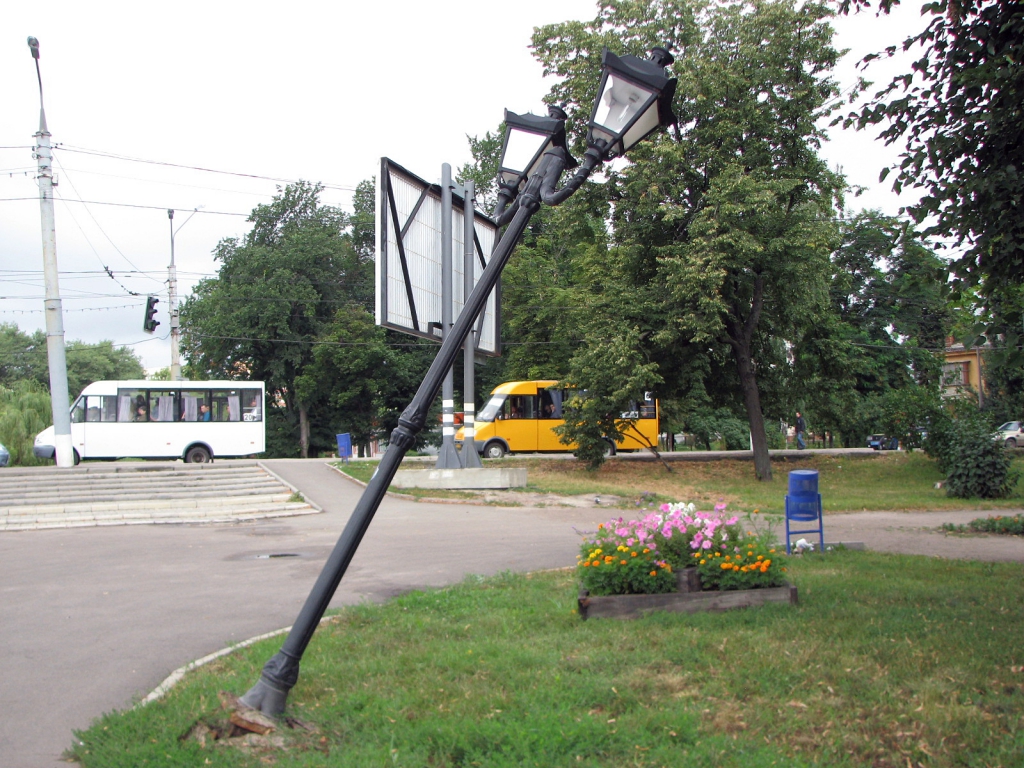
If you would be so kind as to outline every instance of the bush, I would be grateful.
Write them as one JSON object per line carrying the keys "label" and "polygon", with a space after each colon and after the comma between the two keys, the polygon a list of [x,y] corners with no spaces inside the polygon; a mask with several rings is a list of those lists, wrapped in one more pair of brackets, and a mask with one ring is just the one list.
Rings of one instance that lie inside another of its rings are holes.
{"label": "bush", "polygon": [[1018,515],[1006,517],[998,515],[975,519],[967,525],[943,524],[942,529],[948,531],[956,533],[992,533],[1006,535],[1024,536],[1024,515]]}
{"label": "bush", "polygon": [[943,457],[939,462],[946,467],[948,496],[959,498],[1001,498],[1011,495],[1017,483],[1019,472],[1011,470],[1011,457],[1001,443],[995,441],[990,427],[985,423],[979,414],[954,421],[948,432],[949,448],[941,452]]}
{"label": "bush", "polygon": [[49,395],[38,385],[30,381],[20,381],[10,388],[0,385],[0,440],[11,454],[11,464],[15,466],[29,466],[51,463],[47,460],[37,459],[33,453],[34,437],[53,422]]}

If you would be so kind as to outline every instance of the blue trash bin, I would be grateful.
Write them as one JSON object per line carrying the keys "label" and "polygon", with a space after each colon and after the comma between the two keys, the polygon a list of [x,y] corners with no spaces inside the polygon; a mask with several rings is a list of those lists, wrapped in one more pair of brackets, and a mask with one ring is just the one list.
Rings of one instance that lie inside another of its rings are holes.
{"label": "blue trash bin", "polygon": [[352,455],[352,446],[350,433],[336,434],[338,450],[338,457],[347,461]]}
{"label": "blue trash bin", "polygon": [[[818,472],[814,470],[794,470],[789,473],[789,491],[785,500],[786,552],[791,553],[790,539],[793,534],[817,533],[819,537],[819,547],[824,550],[821,494],[818,491]],[[791,521],[802,524],[816,523],[817,527],[796,529],[791,528]]]}

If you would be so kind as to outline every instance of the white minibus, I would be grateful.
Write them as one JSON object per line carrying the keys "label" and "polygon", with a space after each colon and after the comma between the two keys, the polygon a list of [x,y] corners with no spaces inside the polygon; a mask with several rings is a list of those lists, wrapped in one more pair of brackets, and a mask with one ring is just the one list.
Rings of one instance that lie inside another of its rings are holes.
{"label": "white minibus", "polygon": [[[71,408],[71,428],[75,462],[84,459],[144,458],[149,459],[180,459],[193,463],[205,463],[216,457],[239,457],[262,453],[265,449],[265,386],[263,382],[223,381],[167,381],[129,380],[94,382],[86,387]],[[35,438],[34,455],[41,458],[54,459],[54,431],[51,425]]]}

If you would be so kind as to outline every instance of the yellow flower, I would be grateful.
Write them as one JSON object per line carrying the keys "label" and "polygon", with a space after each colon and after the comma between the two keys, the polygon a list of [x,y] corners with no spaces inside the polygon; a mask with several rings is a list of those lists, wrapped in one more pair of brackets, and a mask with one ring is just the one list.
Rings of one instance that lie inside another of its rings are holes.
{"label": "yellow flower", "polygon": [[747,554],[749,556],[753,556],[753,552],[752,551],[748,551]]}
{"label": "yellow flower", "polygon": [[721,557],[720,552],[715,552],[715,557]]}
{"label": "yellow flower", "polygon": [[699,562],[700,565],[704,565],[706,562],[706,560],[702,559]]}
{"label": "yellow flower", "polygon": [[764,559],[764,556],[762,555],[758,555],[756,559],[759,561]]}

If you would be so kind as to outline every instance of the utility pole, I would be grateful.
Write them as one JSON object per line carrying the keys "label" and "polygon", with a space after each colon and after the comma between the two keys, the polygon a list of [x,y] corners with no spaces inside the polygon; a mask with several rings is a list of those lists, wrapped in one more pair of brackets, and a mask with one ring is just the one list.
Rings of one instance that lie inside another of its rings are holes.
{"label": "utility pole", "polygon": [[199,210],[195,208],[188,218],[175,231],[173,221],[175,211],[171,209],[167,210],[170,227],[170,264],[168,270],[168,274],[170,329],[171,356],[170,371],[170,381],[182,381],[180,361],[180,350],[179,346],[180,338],[175,257],[175,234],[181,230]]}
{"label": "utility pole", "polygon": [[45,320],[52,414],[55,440],[55,459],[58,467],[74,467],[74,452],[71,435],[69,402],[62,308],[59,289],[53,198],[52,152],[43,103],[43,93],[39,63],[39,44],[37,38],[29,37],[27,41],[36,66],[40,97],[40,119],[35,155],[38,162],[38,175],[41,217]]}
{"label": "utility pole", "polygon": [[167,210],[170,227],[170,259],[168,284],[169,292],[169,299],[171,360],[170,365],[170,381],[181,381],[181,376],[179,352],[179,325],[177,303],[177,287],[174,251],[174,229],[173,225],[174,209]]}

